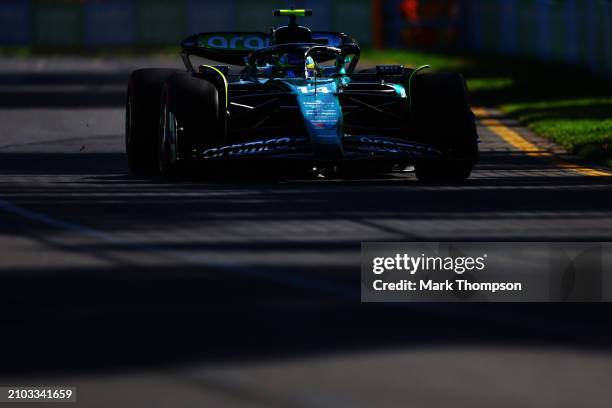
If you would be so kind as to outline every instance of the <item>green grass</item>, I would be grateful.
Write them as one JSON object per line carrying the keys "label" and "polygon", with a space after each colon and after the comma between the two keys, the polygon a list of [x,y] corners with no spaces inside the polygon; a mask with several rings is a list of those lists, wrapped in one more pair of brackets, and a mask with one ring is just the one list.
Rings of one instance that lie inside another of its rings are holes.
{"label": "green grass", "polygon": [[503,111],[518,119],[538,134],[553,140],[571,152],[591,161],[612,166],[612,84],[589,73],[586,69],[555,63],[547,63],[531,59],[497,56],[486,57],[471,55],[445,55],[394,50],[388,51],[375,51],[365,50],[363,57],[366,62],[401,63],[408,66],[415,66],[429,63],[434,69],[460,71],[466,76],[473,104],[499,107]]}
{"label": "green grass", "polygon": [[514,84],[513,79],[508,77],[503,77],[499,78],[467,78],[467,85],[471,92],[479,92],[493,90],[498,90],[511,88]]}
{"label": "green grass", "polygon": [[505,111],[519,119],[537,133],[551,139],[564,147],[569,151],[591,160],[612,165],[612,97],[607,98],[582,98],[554,101],[515,103],[501,106]]}

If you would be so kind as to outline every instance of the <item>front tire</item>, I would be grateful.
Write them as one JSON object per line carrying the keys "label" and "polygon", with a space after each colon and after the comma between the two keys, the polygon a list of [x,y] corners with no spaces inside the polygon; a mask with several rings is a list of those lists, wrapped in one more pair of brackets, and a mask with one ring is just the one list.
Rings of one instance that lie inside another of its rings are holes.
{"label": "front tire", "polygon": [[169,108],[167,93],[164,92],[162,100],[160,116],[160,126],[157,145],[158,149],[158,169],[163,178],[171,180],[178,179],[182,174],[182,170],[176,159],[176,142],[178,129],[178,125],[175,114]]}
{"label": "front tire", "polygon": [[170,76],[181,71],[174,69],[141,69],[133,72],[130,77],[127,94],[126,107],[126,123],[125,142],[128,165],[131,171],[137,174],[156,171],[158,167],[157,162],[157,145],[159,122],[160,103],[163,85]]}
{"label": "front tire", "polygon": [[219,93],[215,85],[204,79],[196,77],[189,73],[182,73],[170,76],[164,85],[162,93],[157,148],[158,168],[164,178],[176,180],[184,176],[193,156],[193,150],[208,146],[218,146],[224,138],[224,130],[223,113],[219,106]]}

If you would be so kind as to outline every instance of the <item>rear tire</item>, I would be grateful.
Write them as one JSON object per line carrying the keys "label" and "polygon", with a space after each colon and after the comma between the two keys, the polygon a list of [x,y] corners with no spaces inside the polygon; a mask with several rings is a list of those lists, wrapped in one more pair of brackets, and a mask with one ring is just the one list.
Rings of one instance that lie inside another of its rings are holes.
{"label": "rear tire", "polygon": [[475,118],[470,108],[467,89],[464,78],[460,74],[439,72],[422,74],[415,78],[413,90],[413,113],[417,123],[419,133],[426,136],[425,141],[441,150],[444,156],[442,160],[428,160],[415,163],[415,172],[418,179],[423,182],[458,182],[465,181],[470,175],[473,167],[478,160],[478,137],[475,122]]}
{"label": "rear tire", "polygon": [[132,172],[137,173],[153,172],[157,170],[157,139],[159,124],[160,101],[164,83],[171,75],[182,71],[174,69],[141,69],[133,72],[129,81],[126,105],[126,130],[125,143],[128,162],[128,166]]}
{"label": "rear tire", "polygon": [[223,120],[219,104],[219,93],[215,85],[208,81],[194,76],[189,73],[181,73],[170,76],[164,85],[162,93],[157,148],[158,168],[164,178],[177,180],[184,177],[189,163],[193,157],[193,148],[197,150],[209,146],[217,146],[222,142],[224,133]]}

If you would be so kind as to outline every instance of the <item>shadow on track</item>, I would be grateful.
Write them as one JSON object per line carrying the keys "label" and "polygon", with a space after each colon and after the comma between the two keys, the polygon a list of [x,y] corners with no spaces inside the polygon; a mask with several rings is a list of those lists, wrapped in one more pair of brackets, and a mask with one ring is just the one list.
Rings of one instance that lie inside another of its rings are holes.
{"label": "shadow on track", "polygon": [[[254,168],[244,179],[235,174],[230,178],[221,176],[195,177],[189,181],[175,182],[164,181],[157,174],[139,176],[128,173],[124,154],[20,154],[0,154],[0,173],[15,178],[35,178],[40,183],[15,186],[9,181],[0,186],[0,193],[18,193],[19,199],[36,209],[53,210],[71,217],[84,217],[95,226],[111,231],[125,227],[125,219],[134,228],[149,225],[190,225],[193,221],[220,222],[239,219],[265,222],[273,220],[335,219],[358,220],[365,218],[380,219],[398,218],[431,219],[468,216],[489,217],[491,213],[529,212],[536,219],[540,214],[570,217],[574,214],[597,217],[609,211],[609,200],[612,196],[612,181],[607,177],[590,177],[575,175],[548,165],[545,161],[516,154],[484,153],[477,171],[467,183],[456,185],[426,185],[418,183],[413,176],[389,175],[373,179],[340,180],[336,179],[322,180],[309,178],[284,179],[276,173],[258,177]],[[407,234],[401,238],[410,239],[411,235]]]}
{"label": "shadow on track", "polygon": [[[5,234],[20,235],[57,250],[91,255],[108,261],[105,267],[58,266],[41,269],[24,268],[0,273],[0,306],[4,312],[0,325],[2,350],[11,350],[0,357],[0,377],[53,373],[109,371],[277,358],[325,353],[455,344],[506,344],[610,348],[612,337],[609,305],[506,305],[502,304],[470,305],[421,304],[381,305],[359,303],[358,240],[327,240],[325,235],[293,244],[273,222],[313,221],[330,223],[344,221],[358,223],[389,218],[432,220],[453,218],[453,213],[477,217],[497,212],[528,211],[534,219],[553,212],[571,217],[576,211],[595,218],[608,209],[609,189],[589,188],[600,179],[577,177],[516,176],[478,176],[463,186],[422,186],[412,178],[345,181],[265,180],[247,182],[195,181],[174,184],[159,180],[156,176],[139,177],[128,174],[122,154],[17,154],[0,156],[0,173],[6,176],[0,185],[0,196],[29,209],[110,233],[115,231],[178,228],[188,230],[195,225],[220,225],[242,219],[268,227],[269,240],[253,241],[258,232],[242,231],[229,240],[192,241],[178,237],[171,242],[141,241],[128,245],[89,241],[62,243],[54,240],[55,228],[6,214],[0,219]],[[278,259],[265,272],[314,279],[342,290],[322,292],[217,267],[186,265],[182,262],[153,265],[129,260],[144,245],[197,254],[212,251],[230,256],[236,251],[274,254]],[[305,251],[320,253],[350,252],[350,260],[344,267],[322,261],[296,267],[291,258]],[[526,163],[524,157],[507,155],[501,166],[507,170]],[[484,155],[483,171],[495,171],[498,159]],[[406,232],[396,240],[415,239]],[[542,185],[565,187],[554,189],[539,189]],[[25,174],[28,184],[17,182]]]}
{"label": "shadow on track", "polygon": [[54,373],[116,371],[198,364],[308,356],[313,354],[380,350],[390,348],[416,348],[466,344],[477,345],[515,344],[527,346],[588,348],[608,349],[610,345],[609,307],[602,305],[388,305],[360,304],[356,286],[354,299],[339,299],[332,296],[322,296],[257,280],[232,278],[199,269],[177,268],[127,268],[83,270],[47,270],[42,274],[21,270],[19,276],[2,276],[2,308],[12,312],[2,319],[2,348],[11,352],[4,353],[1,360],[0,377]]}

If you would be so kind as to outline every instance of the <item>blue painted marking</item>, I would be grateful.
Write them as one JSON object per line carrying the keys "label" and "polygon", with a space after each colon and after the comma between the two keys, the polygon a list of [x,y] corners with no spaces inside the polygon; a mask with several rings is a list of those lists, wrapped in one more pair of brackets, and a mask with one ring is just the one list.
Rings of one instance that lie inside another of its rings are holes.
{"label": "blue painted marking", "polygon": [[22,46],[27,45],[30,40],[31,22],[30,18],[31,12],[30,2],[18,0],[5,0],[0,3],[0,45],[17,46]]}
{"label": "blue painted marking", "polygon": [[84,31],[84,41],[86,45],[125,45],[132,44],[136,41],[135,26],[136,12],[134,3],[121,0],[107,0],[103,2],[95,2],[87,3],[84,8],[85,18]]}
{"label": "blue painted marking", "polygon": [[483,48],[483,40],[482,42],[483,35],[482,28],[483,14],[479,8],[480,6],[472,3],[471,1],[466,4],[469,22],[468,26],[470,30],[470,36],[471,44],[473,48],[478,50]]}
{"label": "blue painted marking", "polygon": [[577,62],[579,58],[578,51],[578,29],[576,11],[576,0],[566,0],[565,7],[565,23],[567,24],[566,31],[566,60],[569,62]]}
{"label": "blue painted marking", "polygon": [[537,41],[538,47],[538,56],[542,58],[548,58],[551,56],[550,17],[550,4],[548,0],[539,0],[537,3],[537,13],[538,31],[537,29],[538,37]]}
{"label": "blue painted marking", "polygon": [[595,71],[598,69],[597,63],[596,53],[597,41],[596,31],[597,25],[597,16],[596,9],[595,0],[587,0],[587,42],[586,46],[587,50],[587,61],[590,67]]}
{"label": "blue painted marking", "polygon": [[498,8],[502,11],[499,16],[501,31],[501,47],[503,51],[512,54],[516,53],[518,45],[518,15],[517,11],[518,9],[517,0],[498,0]]}
{"label": "blue painted marking", "polygon": [[606,66],[605,71],[607,74],[608,78],[612,79],[612,2],[607,1],[603,3],[604,10],[603,14],[605,19],[604,24],[604,47],[606,59],[604,62]]}

